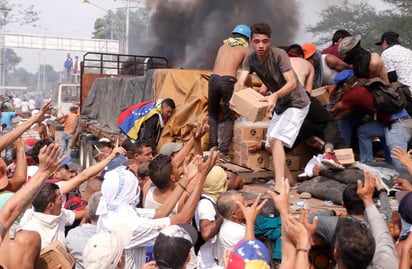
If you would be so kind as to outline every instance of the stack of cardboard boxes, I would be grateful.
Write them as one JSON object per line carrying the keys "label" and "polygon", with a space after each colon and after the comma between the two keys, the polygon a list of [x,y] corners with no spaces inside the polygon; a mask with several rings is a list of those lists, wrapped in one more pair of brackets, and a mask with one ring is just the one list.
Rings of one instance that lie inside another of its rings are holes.
{"label": "stack of cardboard boxes", "polygon": [[266,138],[266,132],[269,122],[262,122],[258,123],[248,122],[235,122],[232,143],[230,146],[229,153],[232,162],[238,165],[253,169],[258,168],[267,168],[269,164],[269,156],[268,152],[264,150],[260,150],[256,152],[249,152],[248,147],[253,144],[259,143]]}

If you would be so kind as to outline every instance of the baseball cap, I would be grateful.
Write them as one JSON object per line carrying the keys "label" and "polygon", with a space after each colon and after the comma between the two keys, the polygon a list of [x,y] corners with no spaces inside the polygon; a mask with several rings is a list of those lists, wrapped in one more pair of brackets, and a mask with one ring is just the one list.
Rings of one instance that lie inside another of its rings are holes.
{"label": "baseball cap", "polygon": [[336,85],[340,85],[344,83],[348,80],[355,76],[354,71],[350,69],[345,69],[347,70],[340,71],[335,77],[333,81],[334,84]]}
{"label": "baseball cap", "polygon": [[241,269],[245,268],[250,269],[269,269],[270,259],[271,259],[269,251],[265,245],[261,241],[254,239],[256,240],[242,240],[237,243],[229,257],[229,259],[226,269]]}
{"label": "baseball cap", "polygon": [[380,41],[375,43],[375,45],[381,45],[385,39],[386,40],[392,42],[399,42],[398,37],[399,39],[399,34],[395,32],[391,31],[389,31],[382,34],[381,39]]}
{"label": "baseball cap", "polygon": [[83,259],[84,267],[90,269],[115,269],[117,266],[123,253],[124,248],[127,246],[132,236],[132,231],[129,225],[119,223],[114,226],[111,232],[101,232],[96,234],[89,239],[86,244],[83,250]]}
{"label": "baseball cap", "polygon": [[70,110],[71,112],[76,110],[80,108],[77,106],[72,106],[69,108],[69,112]]}
{"label": "baseball cap", "polygon": [[161,230],[155,242],[153,249],[153,256],[157,266],[161,269],[166,268],[181,268],[184,264],[191,249],[197,241],[197,232],[194,227],[190,224],[184,224],[171,225]]}
{"label": "baseball cap", "polygon": [[304,43],[303,45],[302,43],[302,48],[304,52],[304,58],[307,59],[308,59],[314,55],[317,49],[315,45],[311,43]]}
{"label": "baseball cap", "polygon": [[338,48],[338,52],[340,55],[344,55],[350,51],[352,49],[359,43],[361,39],[361,35],[359,34],[358,34],[354,36],[349,36],[344,38],[339,44]]}
{"label": "baseball cap", "polygon": [[159,154],[161,154],[165,155],[170,156],[174,153],[179,151],[182,149],[183,145],[182,143],[168,142],[161,147]]}

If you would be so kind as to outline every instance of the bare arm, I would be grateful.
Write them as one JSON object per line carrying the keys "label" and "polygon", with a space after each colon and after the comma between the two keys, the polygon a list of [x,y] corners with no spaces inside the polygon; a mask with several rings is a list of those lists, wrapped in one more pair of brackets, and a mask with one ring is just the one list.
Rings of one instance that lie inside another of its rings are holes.
{"label": "bare arm", "polygon": [[313,89],[313,82],[315,73],[314,68],[310,63],[310,71],[306,79],[305,84],[305,88],[307,92],[311,93]]}
{"label": "bare arm", "polygon": [[182,210],[183,211],[174,216],[170,217],[171,221],[171,224],[186,223],[191,221],[202,191],[204,182],[208,173],[215,163],[219,152],[213,149],[210,153],[209,158],[205,161],[201,160],[198,166],[199,171],[196,176],[195,180],[199,180]]}
{"label": "bare arm", "polygon": [[60,185],[60,190],[62,194],[64,194],[69,193],[72,189],[76,188],[86,181],[90,178],[96,175],[102,171],[109,162],[115,158],[118,154],[123,154],[123,155],[127,152],[121,147],[117,147],[115,148],[114,148],[111,154],[105,159],[84,170],[76,176],[71,179],[67,181],[62,181]]}
{"label": "bare arm", "polygon": [[24,149],[24,145],[21,139],[22,138],[18,138],[15,143],[16,149],[16,165],[14,173],[12,178],[8,187],[8,190],[14,192],[18,191],[23,185],[25,182],[27,178],[27,161]]}
{"label": "bare arm", "polygon": [[223,218],[224,217],[220,216],[214,221],[212,221],[204,219],[200,220],[199,224],[200,228],[200,232],[202,236],[202,238],[206,241],[210,239],[218,233],[223,222]]}
{"label": "bare arm", "polygon": [[285,230],[286,222],[289,217],[289,183],[287,179],[281,181],[282,183],[280,187],[280,194],[276,194],[272,191],[267,192],[271,196],[275,203],[275,205],[280,214],[282,230],[281,234],[282,238],[282,261],[280,267],[282,269],[289,269],[295,268],[295,264],[296,248],[293,243],[287,235]]}
{"label": "bare arm", "polygon": [[40,162],[38,171],[33,176],[29,182],[12,196],[6,203],[0,213],[0,226],[1,238],[3,239],[5,234],[15,220],[29,205],[37,194],[44,182],[48,177],[57,167],[62,160],[57,159],[60,153],[60,149],[59,145],[53,143],[48,146],[41,149],[39,155]]}
{"label": "bare arm", "polygon": [[352,69],[351,66],[346,63],[334,55],[330,54],[328,54],[325,59],[326,62],[329,67],[330,68],[335,70],[339,72],[344,70],[347,69]]}
{"label": "bare arm", "polygon": [[19,125],[14,129],[8,132],[2,136],[0,138],[0,151],[2,151],[10,145],[28,129],[34,124],[34,123],[43,121],[46,111],[50,110],[50,109],[52,102],[50,101],[43,105],[38,113],[31,117],[26,121],[23,124]]}
{"label": "bare arm", "polygon": [[[183,192],[187,191],[188,184],[192,184],[194,180],[198,184],[200,183],[196,181],[197,180],[196,175],[198,172],[198,164],[202,157],[198,155],[194,157],[188,166],[184,166],[184,177],[177,182],[175,188],[172,193],[162,205],[156,211],[154,218],[158,218],[167,217],[175,206],[177,202],[181,197],[187,195]],[[179,212],[181,211],[179,207]]]}
{"label": "bare arm", "polygon": [[286,81],[286,82],[283,87],[278,90],[270,95],[269,96],[265,96],[261,101],[267,101],[269,105],[266,112],[268,117],[271,118],[274,110],[275,109],[278,98],[280,98],[295,90],[298,84],[293,69],[291,69],[287,71],[282,73]]}
{"label": "bare arm", "polygon": [[237,88],[233,89],[236,91],[242,90],[242,89],[246,88],[245,83],[246,85],[247,78],[249,74],[249,71],[245,70],[242,70],[240,73],[238,80],[237,84],[236,82]]}

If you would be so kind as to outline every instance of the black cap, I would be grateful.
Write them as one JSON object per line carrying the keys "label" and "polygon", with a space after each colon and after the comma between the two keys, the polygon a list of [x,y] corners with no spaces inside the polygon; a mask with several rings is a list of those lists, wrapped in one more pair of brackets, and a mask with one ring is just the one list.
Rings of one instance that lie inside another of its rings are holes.
{"label": "black cap", "polygon": [[375,45],[380,45],[382,44],[384,40],[389,41],[391,43],[399,43],[398,37],[399,39],[399,34],[395,32],[391,31],[389,31],[384,33],[383,33],[380,41],[375,43]]}

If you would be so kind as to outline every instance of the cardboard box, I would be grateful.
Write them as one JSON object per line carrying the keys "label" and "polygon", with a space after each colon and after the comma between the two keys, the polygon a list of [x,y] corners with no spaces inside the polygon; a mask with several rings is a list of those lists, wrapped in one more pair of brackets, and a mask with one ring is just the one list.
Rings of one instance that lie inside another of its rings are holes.
{"label": "cardboard box", "polygon": [[321,88],[313,89],[311,95],[317,99],[319,100],[322,105],[323,106],[327,106],[325,105],[329,104],[330,100],[329,92],[327,91],[326,87],[319,87]]}
{"label": "cardboard box", "polygon": [[250,140],[261,140],[265,139],[265,135],[267,127],[267,126],[238,126],[235,125],[233,131],[233,141],[238,142]]}
{"label": "cardboard box", "polygon": [[[297,156],[288,155],[288,153],[285,157],[286,165],[290,171],[299,171],[300,169],[300,158],[301,157]],[[271,155],[269,155],[269,159],[268,166],[269,169],[274,170],[273,161],[273,156]]]}
{"label": "cardboard box", "polygon": [[236,165],[242,166],[253,169],[262,168],[266,168],[268,167],[268,163],[269,155],[266,151],[261,151],[253,153],[249,153],[246,155],[237,153],[229,155],[234,159],[232,159],[233,163],[238,164]]}
{"label": "cardboard box", "polygon": [[248,89],[241,90],[233,93],[232,100],[233,105],[234,103],[234,111],[241,115],[245,117],[250,121],[254,122],[258,121],[262,121],[265,117],[266,111],[269,103],[260,101],[264,97],[252,88],[246,88]]}
{"label": "cardboard box", "polygon": [[348,148],[346,149],[342,149],[334,150],[337,160],[342,164],[346,165],[355,163],[354,153],[353,152],[352,148]]}
{"label": "cardboard box", "polygon": [[256,141],[242,141],[238,143],[232,143],[229,149],[229,156],[234,164],[245,167],[254,169],[257,168],[267,168],[268,164],[269,156],[268,151],[262,150],[253,153],[248,151],[248,146]]}
{"label": "cardboard box", "polygon": [[61,264],[61,269],[72,269],[75,263],[75,259],[66,249],[64,244],[60,242],[56,241],[48,246],[42,249],[42,250],[36,264],[36,269],[49,269],[54,268]]}

